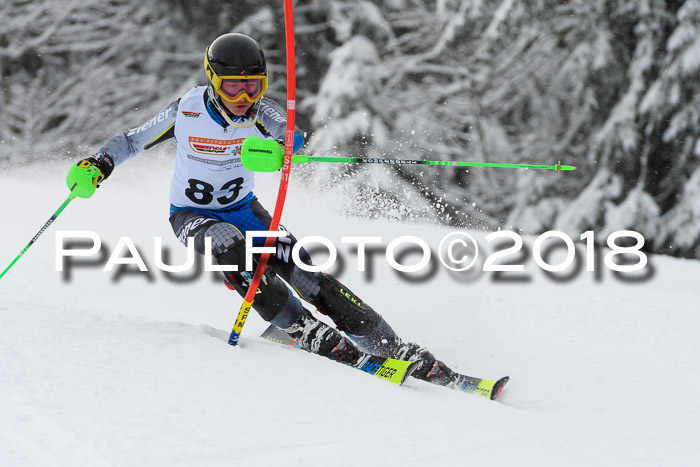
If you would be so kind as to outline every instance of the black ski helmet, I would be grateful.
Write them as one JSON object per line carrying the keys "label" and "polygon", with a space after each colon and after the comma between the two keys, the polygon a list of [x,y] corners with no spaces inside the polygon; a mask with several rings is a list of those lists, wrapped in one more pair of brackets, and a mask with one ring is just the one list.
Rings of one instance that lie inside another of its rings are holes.
{"label": "black ski helmet", "polygon": [[217,91],[217,85],[223,76],[267,76],[266,60],[263,49],[255,40],[246,35],[238,33],[228,33],[219,37],[207,48],[204,62],[207,84]]}

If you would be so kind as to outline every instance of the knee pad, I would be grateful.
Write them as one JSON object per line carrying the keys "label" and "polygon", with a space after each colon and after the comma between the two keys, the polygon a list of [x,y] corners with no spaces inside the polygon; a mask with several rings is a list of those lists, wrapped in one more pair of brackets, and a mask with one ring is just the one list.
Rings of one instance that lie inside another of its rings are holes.
{"label": "knee pad", "polygon": [[[304,288],[316,292],[304,297],[317,307],[320,312],[330,317],[339,329],[355,336],[366,336],[372,334],[382,321],[382,317],[368,305],[361,300],[345,286],[329,275],[320,273],[314,276],[317,282],[313,286],[305,283]],[[306,281],[311,282],[307,276]]]}
{"label": "knee pad", "polygon": [[[252,273],[244,271],[245,263],[245,240],[241,232],[233,225],[223,222],[217,222],[197,233],[194,238],[195,250],[204,254],[204,239],[209,236],[212,241],[212,252],[219,265],[236,265],[239,271],[228,271],[224,273],[229,287],[238,292],[244,298],[252,280]],[[288,288],[284,283],[271,269],[267,267],[260,282],[253,306],[263,319],[276,325],[284,327],[291,325],[298,317],[302,311],[301,303],[290,293]]]}
{"label": "knee pad", "polygon": [[223,222],[216,222],[200,230],[194,237],[194,246],[196,251],[203,255],[205,251],[205,238],[210,236],[212,245],[212,253],[220,265],[237,265],[240,271],[245,265],[245,239],[241,231],[231,224]]}

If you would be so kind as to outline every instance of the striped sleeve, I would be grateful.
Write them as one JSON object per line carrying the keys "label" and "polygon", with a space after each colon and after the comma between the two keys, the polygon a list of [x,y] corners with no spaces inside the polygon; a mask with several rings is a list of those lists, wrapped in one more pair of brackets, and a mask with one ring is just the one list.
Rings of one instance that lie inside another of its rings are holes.
{"label": "striped sleeve", "polygon": [[124,133],[118,135],[109,140],[99,151],[100,152],[110,155],[114,161],[115,165],[119,165],[126,160],[162,142],[174,137],[174,129],[179,103],[179,99],[166,106],[161,112],[139,127],[133,128]]}
{"label": "striped sleeve", "polygon": [[[286,129],[286,114],[280,105],[276,102],[268,98],[264,97],[261,101],[261,105],[258,119],[256,125],[263,135],[267,137],[271,137],[284,145]],[[297,152],[304,144],[304,138],[299,128],[295,125],[293,152]]]}

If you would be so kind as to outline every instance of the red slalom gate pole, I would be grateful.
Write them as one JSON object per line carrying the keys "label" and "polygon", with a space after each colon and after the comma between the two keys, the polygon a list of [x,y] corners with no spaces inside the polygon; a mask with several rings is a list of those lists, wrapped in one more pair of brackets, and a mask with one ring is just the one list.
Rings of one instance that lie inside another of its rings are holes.
{"label": "red slalom gate pole", "polygon": [[[285,141],[285,150],[280,185],[277,199],[269,230],[273,232],[278,230],[287,192],[292,162],[295,121],[295,50],[292,0],[285,0],[284,5],[287,71],[287,117]],[[237,345],[243,327],[251,308],[270,255],[270,253],[263,253],[253,276],[252,281],[241,306],[228,341],[230,345]],[[267,237],[265,244],[266,249],[272,247],[276,237]]]}

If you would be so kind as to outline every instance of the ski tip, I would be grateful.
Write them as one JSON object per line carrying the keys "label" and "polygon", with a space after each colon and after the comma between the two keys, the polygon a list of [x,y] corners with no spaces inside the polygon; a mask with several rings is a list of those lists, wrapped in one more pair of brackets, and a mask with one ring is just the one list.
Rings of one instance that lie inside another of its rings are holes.
{"label": "ski tip", "polygon": [[508,382],[509,380],[509,376],[505,376],[498,380],[493,387],[491,392],[491,396],[490,399],[492,400],[496,400],[500,395],[502,391]]}
{"label": "ski tip", "polygon": [[420,362],[416,361],[411,363],[408,367],[401,380],[400,385],[402,385],[408,378],[418,366]]}
{"label": "ski tip", "polygon": [[297,347],[298,345],[297,339],[294,338],[287,334],[283,332],[273,325],[270,325],[261,335],[260,337],[272,342],[276,343],[290,347]]}

